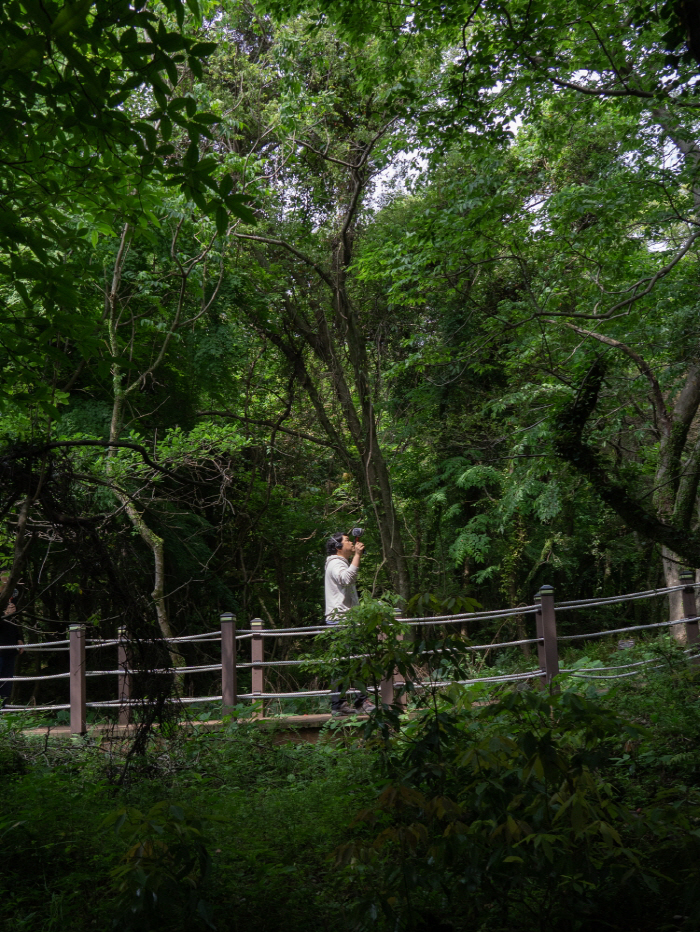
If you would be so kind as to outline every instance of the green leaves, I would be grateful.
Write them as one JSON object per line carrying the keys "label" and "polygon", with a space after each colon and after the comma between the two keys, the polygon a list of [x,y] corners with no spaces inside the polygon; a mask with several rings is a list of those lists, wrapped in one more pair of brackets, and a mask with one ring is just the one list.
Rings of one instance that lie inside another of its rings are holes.
{"label": "green leaves", "polygon": [[[84,339],[94,319],[88,282],[100,274],[85,251],[86,235],[95,250],[101,234],[117,236],[126,221],[144,236],[163,203],[163,186],[172,185],[214,219],[222,236],[226,232],[228,215],[255,222],[247,200],[227,189],[219,194],[216,157],[200,158],[200,142],[215,135],[218,117],[200,108],[185,63],[199,63],[213,52],[217,43],[202,42],[199,28],[185,27],[185,6],[178,0],[165,4],[177,21],[162,7],[159,12],[135,8],[125,0],[82,0],[48,7],[33,2],[4,4],[0,9],[0,100],[4,137],[0,224],[0,339],[5,355],[3,370],[11,394],[14,380],[40,382],[42,348],[20,353],[11,332],[21,326],[19,307],[25,316],[24,340],[38,339],[37,320],[53,321],[61,314],[61,337],[75,341],[87,358],[95,351]],[[55,410],[36,383],[28,393],[15,392],[16,401],[31,397]],[[199,6],[193,2],[190,9],[199,17]]]}
{"label": "green leaves", "polygon": [[[566,692],[559,696],[510,692],[498,703],[451,710],[444,705],[417,713],[405,734],[392,741],[397,755],[393,780],[356,819],[371,837],[337,849],[338,862],[360,879],[364,865],[372,863],[373,876],[381,879],[363,899],[363,907],[383,908],[397,928],[412,928],[412,923],[437,915],[459,916],[465,928],[477,922],[499,891],[517,889],[520,896],[504,901],[501,921],[504,927],[519,925],[522,890],[548,909],[552,927],[567,923],[572,910],[600,910],[608,895],[631,895],[634,886],[625,887],[630,878],[640,879],[654,859],[653,849],[638,845],[638,830],[648,817],[669,827],[676,822],[671,806],[662,815],[656,804],[634,817],[599,771],[607,755],[606,742],[619,741],[624,721],[611,709]],[[429,892],[440,888],[444,898],[436,900]]]}
{"label": "green leaves", "polygon": [[210,874],[212,864],[205,834],[206,822],[195,814],[184,810],[181,806],[163,801],[155,804],[145,813],[135,808],[120,808],[103,819],[104,828],[112,828],[126,847],[120,862],[109,874],[118,896],[119,925],[126,929],[144,929],[174,910],[180,910],[190,914],[190,920],[214,929],[209,914],[209,906],[201,897],[199,890]]}
{"label": "green leaves", "polygon": [[218,206],[216,214],[216,223],[217,231],[222,237],[226,233],[228,226],[228,214],[226,210],[223,206]]}
{"label": "green leaves", "polygon": [[58,12],[51,25],[51,36],[61,37],[77,30],[85,24],[89,11],[93,4],[91,0],[79,0],[79,2],[73,3],[66,3],[64,7]]}
{"label": "green leaves", "polygon": [[196,42],[188,50],[190,55],[197,58],[205,58],[210,56],[218,47],[218,43],[214,42]]}
{"label": "green leaves", "polygon": [[[201,42],[146,10],[135,11],[125,0],[114,3],[82,1],[62,6],[52,19],[39,4],[5,6],[0,14],[0,25],[5,41],[0,68],[1,84],[0,104],[9,118],[8,137],[14,147],[7,164],[21,167],[5,174],[6,210],[17,210],[16,217],[27,217],[26,204],[49,186],[62,193],[58,203],[75,204],[74,190],[82,188],[81,199],[85,204],[115,196],[100,159],[96,161],[88,175],[84,173],[85,149],[92,147],[108,158],[122,150],[137,187],[144,176],[162,175],[166,167],[150,154],[158,153],[160,142],[170,141],[174,120],[191,140],[181,163],[171,159],[168,172],[182,171],[181,187],[201,193],[209,174],[197,171],[199,137],[217,120],[213,114],[199,113],[193,97],[173,97],[171,89],[179,80],[183,58],[172,53],[186,52],[189,62],[199,62],[213,52],[217,43]],[[151,91],[161,110],[161,133],[142,119],[131,119],[128,102],[135,92]],[[19,226],[20,241],[36,249],[28,231],[30,224],[26,220]],[[58,184],[43,181],[49,164]],[[146,29],[150,42],[139,42],[139,29]],[[42,186],[33,188],[28,179],[42,177]],[[220,202],[203,202],[214,214]],[[181,12],[182,4],[177,0],[169,8]],[[66,185],[66,176],[76,175],[73,185]],[[36,99],[44,101],[41,109],[33,106]],[[42,210],[34,211],[41,227]],[[235,213],[237,205],[231,202],[228,209]],[[61,136],[64,128],[70,130],[68,138]],[[184,107],[188,116],[176,116]],[[199,16],[197,3],[191,6]]]}
{"label": "green leaves", "polygon": [[358,605],[343,615],[342,624],[330,626],[316,637],[316,650],[313,657],[307,657],[310,669],[321,671],[326,675],[330,667],[338,679],[341,691],[357,686],[362,687],[373,695],[380,710],[379,688],[382,680],[392,676],[395,668],[407,674],[411,663],[411,643],[403,640],[409,629],[396,619],[395,608],[396,598],[374,599],[365,594]]}

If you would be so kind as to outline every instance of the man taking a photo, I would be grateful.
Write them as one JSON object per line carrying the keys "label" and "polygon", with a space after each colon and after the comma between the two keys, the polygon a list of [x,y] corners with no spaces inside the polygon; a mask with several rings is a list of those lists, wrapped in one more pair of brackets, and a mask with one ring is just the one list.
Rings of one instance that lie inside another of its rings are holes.
{"label": "man taking a photo", "polygon": [[[353,541],[347,534],[336,532],[328,539],[326,547],[327,555],[325,570],[325,619],[327,626],[342,623],[344,614],[359,602],[356,586],[356,581],[363,552],[365,548],[363,543],[358,540]],[[374,707],[366,695],[361,694],[354,701],[354,707],[342,698],[340,693],[333,692],[331,696],[332,715],[340,716],[372,711]],[[333,683],[331,688],[335,690],[337,684]]]}

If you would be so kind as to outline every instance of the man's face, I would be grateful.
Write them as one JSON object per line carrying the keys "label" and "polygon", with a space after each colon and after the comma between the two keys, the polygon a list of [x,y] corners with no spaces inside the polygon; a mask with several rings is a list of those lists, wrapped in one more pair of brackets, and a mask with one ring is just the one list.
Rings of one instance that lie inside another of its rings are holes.
{"label": "man's face", "polygon": [[351,559],[355,552],[355,543],[347,535],[343,535],[342,546],[339,550],[340,555],[349,560]]}

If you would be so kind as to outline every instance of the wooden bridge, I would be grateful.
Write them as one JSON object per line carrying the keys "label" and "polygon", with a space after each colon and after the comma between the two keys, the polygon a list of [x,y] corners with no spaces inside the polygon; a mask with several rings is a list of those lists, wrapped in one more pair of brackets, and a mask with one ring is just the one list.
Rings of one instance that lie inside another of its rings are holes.
{"label": "wooden bridge", "polygon": [[[265,675],[267,669],[306,664],[304,660],[265,660],[265,641],[272,638],[312,636],[328,629],[322,626],[284,629],[266,629],[261,619],[253,619],[248,629],[237,629],[236,617],[231,612],[220,615],[220,629],[209,633],[160,640],[170,647],[189,643],[220,644],[220,663],[137,671],[130,668],[130,641],[124,629],[114,640],[87,639],[85,625],[70,625],[66,640],[27,644],[25,651],[56,651],[68,653],[68,671],[56,674],[14,677],[16,683],[69,679],[69,703],[33,706],[4,705],[4,713],[70,710],[70,724],[65,734],[82,735],[88,731],[87,708],[113,710],[118,712],[118,729],[128,735],[134,708],[144,704],[132,698],[132,678],[139,673],[179,675],[187,673],[221,672],[221,695],[174,698],[170,701],[186,705],[220,703],[222,716],[230,715],[240,702],[260,702],[259,718],[262,726],[273,721],[288,727],[318,731],[331,715],[264,717],[265,706],[271,701],[312,697],[331,697],[331,689],[285,692],[265,692]],[[686,570],[681,576],[682,585],[614,596],[555,603],[553,587],[542,585],[532,605],[477,613],[396,619],[407,625],[449,625],[535,614],[536,638],[469,646],[467,650],[474,653],[534,644],[537,649],[537,666],[529,671],[505,675],[481,676],[456,682],[466,685],[477,683],[502,684],[538,680],[546,687],[561,673],[593,680],[608,680],[641,674],[658,662],[650,660],[599,668],[592,672],[559,669],[559,647],[561,643],[681,625],[685,626],[688,659],[694,661],[699,638],[694,573]],[[663,596],[678,590],[682,591],[683,619],[626,627],[587,634],[557,636],[557,617],[559,613]],[[116,677],[115,699],[103,701],[87,701],[87,682],[91,677]],[[112,647],[116,653],[116,667],[109,670],[90,670],[86,661],[88,651]],[[397,688],[399,701],[405,701],[402,681],[396,675],[381,682],[380,698],[383,705],[393,706]],[[241,694],[238,690],[238,673],[249,668],[251,672],[251,692]],[[451,684],[430,678],[412,685],[412,689],[440,688]],[[250,641],[250,660],[241,661],[239,651],[245,641]],[[60,733],[59,728],[51,727],[52,734]],[[17,648],[0,646],[0,650]]]}

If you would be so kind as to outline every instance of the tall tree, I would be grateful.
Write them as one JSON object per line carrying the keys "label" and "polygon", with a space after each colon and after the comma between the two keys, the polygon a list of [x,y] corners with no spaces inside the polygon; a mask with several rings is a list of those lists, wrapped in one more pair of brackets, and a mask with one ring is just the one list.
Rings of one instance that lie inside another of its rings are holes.
{"label": "tall tree", "polygon": [[[4,358],[0,377],[0,404],[39,406],[51,421],[67,388],[46,377],[47,355],[60,364],[66,350],[83,357],[94,355],[98,347],[98,324],[88,290],[77,287],[86,276],[84,240],[112,234],[125,223],[143,227],[153,219],[156,186],[176,185],[202,209],[217,216],[220,230],[226,228],[228,209],[250,218],[250,211],[231,189],[230,179],[217,180],[213,174],[216,161],[199,158],[201,136],[210,136],[215,117],[199,108],[191,92],[192,76],[202,74],[202,59],[214,49],[197,34],[202,15],[196,2],[191,2],[194,22],[185,28],[186,7],[178,0],[169,0],[156,13],[144,6],[99,1],[92,3],[4,4],[0,13],[0,105],[3,113],[1,161],[0,210],[0,341]],[[15,570],[0,594],[0,611],[6,605],[14,583]],[[36,490],[25,497],[22,514],[30,510],[39,495]],[[31,543],[32,533],[15,551],[16,563]],[[95,279],[95,269],[88,266],[87,276]]]}
{"label": "tall tree", "polygon": [[[394,587],[407,599],[410,593],[410,575],[380,427],[381,361],[371,351],[375,336],[372,315],[353,274],[354,248],[367,217],[376,177],[387,169],[396,150],[402,148],[404,137],[397,127],[404,112],[401,96],[388,86],[366,86],[367,72],[374,68],[371,48],[361,55],[338,43],[332,32],[321,30],[311,36],[304,19],[269,35],[251,63],[242,46],[224,49],[215,66],[215,88],[235,114],[227,141],[239,164],[239,184],[257,189],[262,203],[256,231],[237,225],[231,235],[250,247],[270,289],[263,310],[251,306],[251,322],[281,353],[312,406],[327,443],[364,491],[379,531],[385,564]],[[243,88],[238,99],[231,100],[229,88]],[[337,409],[330,414],[327,395],[330,390]]]}
{"label": "tall tree", "polygon": [[[437,160],[443,149],[433,150],[434,128],[440,126],[448,140],[469,126],[471,147],[508,148],[514,117],[526,127],[543,124],[545,114],[586,113],[602,134],[607,125],[615,136],[608,164],[618,184],[617,190],[600,175],[563,186],[537,184],[529,191],[540,212],[536,227],[526,223],[534,202],[521,201],[521,224],[506,224],[504,234],[489,230],[494,246],[487,260],[518,262],[526,295],[513,305],[522,313],[508,316],[506,326],[524,326],[533,320],[543,336],[543,351],[555,359],[557,346],[581,385],[578,360],[589,360],[594,346],[618,355],[620,373],[632,365],[647,387],[651,428],[657,439],[652,482],[634,482],[619,466],[647,469],[647,454],[639,448],[621,464],[604,452],[596,453],[578,437],[553,438],[555,450],[588,479],[629,527],[660,544],[667,584],[675,584],[682,560],[698,567],[696,421],[700,396],[694,335],[669,334],[665,354],[650,353],[628,334],[658,335],[671,290],[685,291],[697,253],[698,158],[697,89],[692,24],[684,4],[633,3],[595,6],[576,0],[563,4],[489,1],[474,4],[411,3],[395,8],[369,2],[350,5],[340,0],[322,7],[352,41],[374,32],[382,38],[386,68],[393,74],[406,73],[406,48],[440,40],[449,60],[441,75],[441,93],[423,103],[422,137]],[[560,149],[568,127],[550,118],[540,158],[547,158],[546,145]],[[579,404],[551,423],[556,430],[572,419],[584,430],[583,409]],[[603,413],[594,405],[600,394],[587,392],[588,417]],[[526,243],[549,245],[526,258]],[[504,191],[498,190],[488,202],[497,211]],[[578,345],[565,338],[567,330],[581,338]],[[688,304],[675,319],[686,320]],[[533,268],[535,257],[547,267]],[[652,316],[656,325],[641,325]]]}

